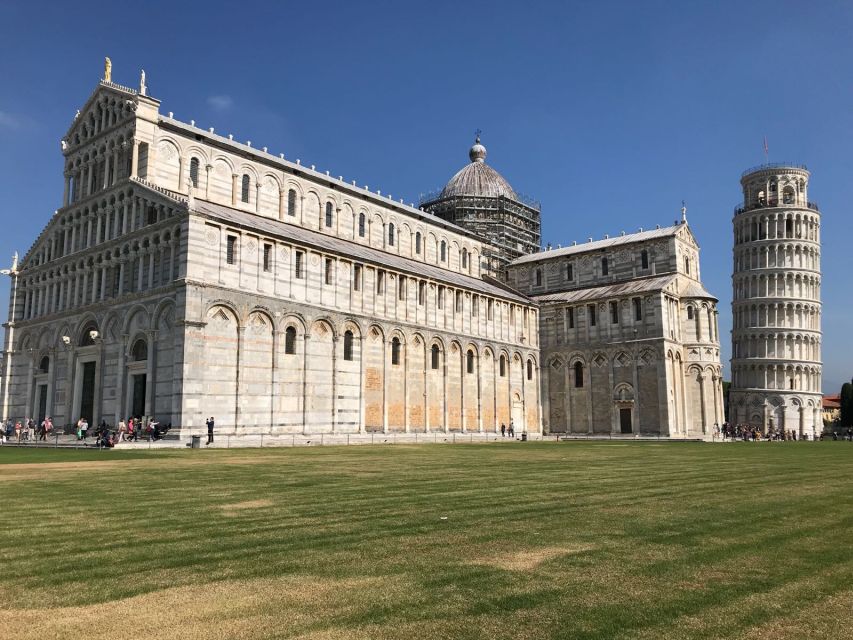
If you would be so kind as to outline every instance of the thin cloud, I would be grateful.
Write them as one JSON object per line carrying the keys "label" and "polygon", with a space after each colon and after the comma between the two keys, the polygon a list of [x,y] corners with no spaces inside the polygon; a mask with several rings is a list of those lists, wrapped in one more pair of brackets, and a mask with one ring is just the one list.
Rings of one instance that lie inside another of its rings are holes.
{"label": "thin cloud", "polygon": [[233,105],[233,100],[231,96],[227,95],[215,95],[208,97],[207,102],[214,110],[223,111],[230,109]]}
{"label": "thin cloud", "polygon": [[31,122],[26,118],[19,117],[6,111],[0,110],[0,127],[15,130],[19,130],[24,128]]}

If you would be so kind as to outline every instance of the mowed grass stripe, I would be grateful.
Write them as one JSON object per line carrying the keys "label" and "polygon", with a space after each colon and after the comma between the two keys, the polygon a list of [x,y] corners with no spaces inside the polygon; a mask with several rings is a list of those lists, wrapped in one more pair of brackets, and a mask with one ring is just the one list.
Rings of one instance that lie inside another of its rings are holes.
{"label": "mowed grass stripe", "polygon": [[[743,613],[737,603],[791,596],[784,613],[790,629],[844,638],[840,629],[818,625],[810,609],[849,590],[853,559],[847,546],[826,544],[850,529],[853,500],[841,483],[826,478],[850,478],[852,448],[841,443],[704,444],[580,443],[573,442],[361,447],[133,453],[136,458],[72,456],[82,452],[38,452],[46,467],[17,467],[0,451],[0,478],[14,485],[17,472],[24,490],[10,492],[4,503],[3,538],[46,541],[34,551],[30,544],[10,545],[4,550],[0,588],[22,596],[0,606],[0,635],[27,637],[25,602],[46,608],[110,603],[140,595],[157,599],[171,587],[212,594],[232,588],[235,597],[190,623],[202,634],[210,617],[243,637],[490,637],[663,638],[738,637],[771,629],[775,637],[790,637],[772,621],[783,614],[777,605]],[[337,594],[307,609],[269,589],[276,584]],[[71,611],[60,618],[69,629],[76,618]],[[21,461],[37,462],[31,451]],[[371,584],[364,593],[354,584]]]}

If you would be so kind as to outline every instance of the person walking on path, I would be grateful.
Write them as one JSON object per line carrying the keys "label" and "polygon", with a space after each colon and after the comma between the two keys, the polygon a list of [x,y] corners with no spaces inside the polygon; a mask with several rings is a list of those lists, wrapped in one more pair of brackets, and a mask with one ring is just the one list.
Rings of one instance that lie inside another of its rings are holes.
{"label": "person walking on path", "polygon": [[86,418],[82,418],[80,428],[81,438],[85,444],[86,441],[89,426]]}
{"label": "person walking on path", "polygon": [[501,428],[500,426],[501,434],[502,438],[506,436],[506,427],[505,423],[501,423]]}
{"label": "person walking on path", "polygon": [[511,419],[509,427],[509,437],[513,438],[515,434],[514,429],[514,419]]}
{"label": "person walking on path", "polygon": [[31,417],[27,421],[28,441],[32,442],[35,441],[35,422]]}
{"label": "person walking on path", "polygon": [[214,439],[214,428],[215,424],[213,415],[206,422],[208,436],[207,445],[213,444]]}
{"label": "person walking on path", "polygon": [[21,436],[22,426],[20,420],[18,420],[15,424],[15,431],[17,443],[20,444],[21,440]]}
{"label": "person walking on path", "polygon": [[120,443],[124,440],[124,436],[127,429],[125,421],[121,419],[118,425],[118,433],[117,437],[116,444]]}

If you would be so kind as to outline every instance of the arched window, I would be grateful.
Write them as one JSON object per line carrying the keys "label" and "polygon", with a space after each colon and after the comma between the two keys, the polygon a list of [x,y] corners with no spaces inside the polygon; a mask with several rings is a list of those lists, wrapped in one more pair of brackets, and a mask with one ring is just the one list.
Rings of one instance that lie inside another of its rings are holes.
{"label": "arched window", "polygon": [[416,232],[415,239],[415,246],[416,254],[420,255],[421,251],[421,241],[422,237],[420,232]]}
{"label": "arched window", "polygon": [[466,371],[469,375],[474,373],[474,355],[473,350],[469,349],[466,356]]}
{"label": "arched window", "polygon": [[499,376],[501,377],[505,377],[506,375],[506,359],[504,355],[500,355],[499,366]]}
{"label": "arched window", "polygon": [[147,360],[148,351],[147,342],[143,339],[139,339],[134,342],[131,351],[131,361],[143,361]]}
{"label": "arched window", "polygon": [[48,356],[43,356],[41,360],[39,366],[39,371],[42,373],[48,373],[50,364]]}
{"label": "arched window", "polygon": [[540,269],[536,269],[535,274],[535,285],[538,286],[542,286],[542,270]]}
{"label": "arched window", "polygon": [[694,311],[692,306],[688,306],[687,309],[687,319],[689,320],[693,320],[694,316]]}
{"label": "arched window", "polygon": [[361,211],[358,218],[358,237],[365,237],[365,227],[366,223],[365,214]]}
{"label": "arched window", "polygon": [[400,348],[401,344],[399,338],[393,337],[391,345],[391,365],[400,365]]}
{"label": "arched window", "polygon": [[343,357],[345,361],[353,361],[353,335],[352,331],[348,330],[344,334],[344,338]]}
{"label": "arched window", "polygon": [[440,261],[445,263],[446,259],[446,241],[442,240],[440,246]]}
{"label": "arched window", "polygon": [[388,230],[388,242],[389,246],[394,246],[395,238],[395,228],[393,223],[389,223]]}
{"label": "arched window", "polygon": [[291,355],[296,353],[296,329],[290,325],[286,330],[285,335],[285,354],[289,354]]}
{"label": "arched window", "polygon": [[241,193],[241,201],[245,203],[249,203],[249,198],[250,178],[248,174],[243,174],[242,178]]}
{"label": "arched window", "polygon": [[685,255],[684,260],[684,266],[685,272],[688,276],[690,273],[690,266],[689,257]]}
{"label": "arched window", "polygon": [[193,157],[190,162],[190,168],[189,172],[191,183],[194,188],[198,188],[199,182],[199,161],[197,157]]}
{"label": "arched window", "polygon": [[333,224],[333,206],[331,202],[327,202],[325,209],[325,225],[327,228],[331,228]]}
{"label": "arched window", "polygon": [[641,263],[642,269],[647,269],[649,266],[649,258],[648,251],[644,249],[641,253]]}
{"label": "arched window", "polygon": [[608,258],[604,257],[601,260],[601,269],[602,275],[608,275],[609,273],[609,267]]}
{"label": "arched window", "polygon": [[579,361],[575,363],[574,368],[575,380],[574,385],[576,388],[580,388],[584,386],[583,373],[583,364]]}
{"label": "arched window", "polygon": [[462,253],[462,268],[467,270],[468,266],[468,250],[463,248]]}
{"label": "arched window", "polygon": [[527,380],[532,380],[533,378],[533,364],[532,360],[529,359],[527,362]]}
{"label": "arched window", "polygon": [[87,325],[80,335],[80,338],[78,344],[80,347],[91,346],[95,344],[95,340],[98,335],[98,330],[96,325],[93,323]]}
{"label": "arched window", "polygon": [[440,350],[438,345],[433,345],[431,349],[431,368],[436,371],[439,367],[440,355]]}
{"label": "arched window", "polygon": [[288,197],[287,214],[292,217],[296,215],[296,197],[297,195],[295,189],[290,189],[288,192]]}

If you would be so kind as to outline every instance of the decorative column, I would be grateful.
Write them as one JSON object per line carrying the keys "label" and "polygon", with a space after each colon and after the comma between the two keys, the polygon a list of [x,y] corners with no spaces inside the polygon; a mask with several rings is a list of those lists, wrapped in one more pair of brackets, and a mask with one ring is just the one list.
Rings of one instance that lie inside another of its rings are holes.
{"label": "decorative column", "polygon": [[114,424],[117,426],[125,410],[125,399],[128,375],[125,368],[127,355],[127,346],[128,335],[122,334],[119,347],[118,360],[118,366],[116,376],[116,390],[114,416]]}
{"label": "decorative column", "polygon": [[156,368],[155,364],[156,352],[155,346],[157,334],[157,330],[150,330],[146,332],[147,353],[146,370],[145,414],[149,417],[153,415],[155,388],[156,390],[156,382],[155,378]]}
{"label": "decorative column", "polygon": [[154,269],[156,253],[156,250],[152,245],[147,252],[149,257],[148,266],[148,285],[147,289],[154,289]]}
{"label": "decorative column", "polygon": [[105,300],[106,292],[107,270],[107,266],[105,265],[101,267],[100,300],[103,301]]}
{"label": "decorative column", "polygon": [[209,199],[210,177],[210,173],[213,168],[211,164],[206,164],[205,167],[206,174],[205,177],[205,199]]}
{"label": "decorative column", "polygon": [[144,249],[140,247],[136,252],[137,256],[138,269],[137,276],[137,280],[136,291],[138,292],[143,290],[144,265],[145,265],[145,254]]}
{"label": "decorative column", "polygon": [[86,229],[86,248],[92,247],[93,243],[93,228],[92,221],[94,217],[94,213],[90,212],[87,216]]}
{"label": "decorative column", "polygon": [[69,202],[70,183],[71,175],[68,171],[64,175],[64,185],[63,198],[62,202],[64,207],[68,206]]}
{"label": "decorative column", "polygon": [[364,343],[364,336],[360,334],[359,337],[359,366],[360,370],[359,397],[359,420],[358,431],[361,435],[365,433],[365,413],[364,390],[365,371],[364,370],[364,353],[363,349]]}
{"label": "decorative column", "polygon": [[238,189],[238,182],[239,176],[235,172],[232,176],[232,203],[231,201],[232,206],[236,206],[238,198],[237,199]]}
{"label": "decorative column", "polygon": [[139,141],[135,137],[132,141],[131,172],[131,177],[138,177],[139,148]]}

